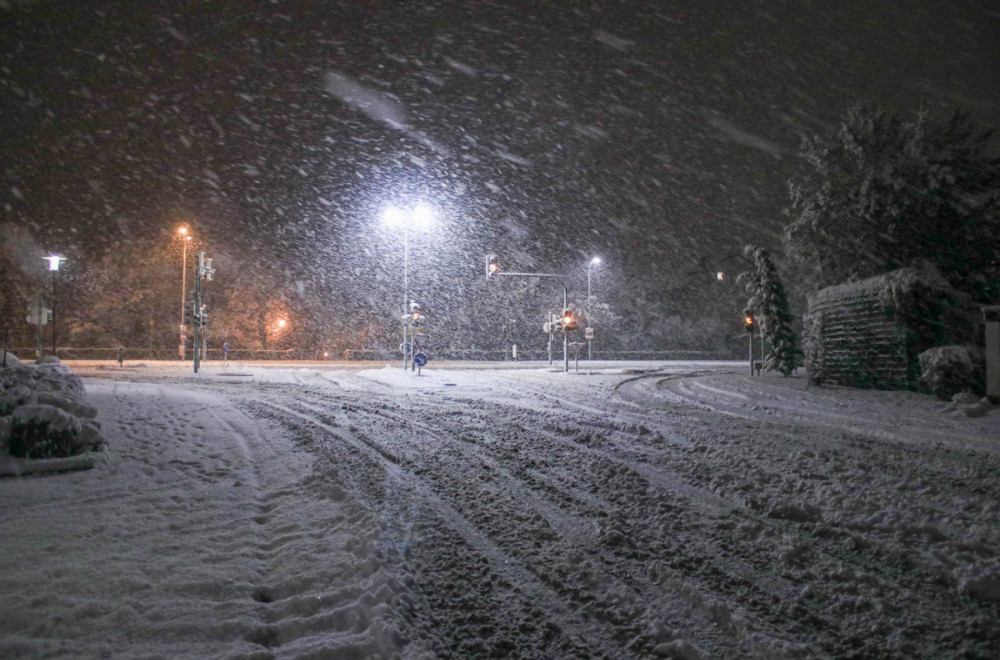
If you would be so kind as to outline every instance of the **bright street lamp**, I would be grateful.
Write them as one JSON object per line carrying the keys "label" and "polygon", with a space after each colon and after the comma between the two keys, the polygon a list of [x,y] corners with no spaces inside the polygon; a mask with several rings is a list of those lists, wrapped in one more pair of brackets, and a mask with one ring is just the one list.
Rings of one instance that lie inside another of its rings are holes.
{"label": "bright street lamp", "polygon": [[184,312],[186,297],[186,257],[187,245],[192,239],[187,226],[180,226],[177,231],[178,236],[182,244],[182,287],[179,328],[179,356],[182,361],[185,356],[185,331]]}
{"label": "bright street lamp", "polygon": [[[59,270],[62,261],[66,261],[65,257],[55,255],[51,255],[43,258],[48,261],[48,269],[52,274],[52,342],[52,355],[56,356],[56,274]],[[41,346],[41,341],[38,345]]]}
{"label": "bright street lamp", "polygon": [[[408,239],[410,228],[426,230],[433,224],[434,216],[433,209],[424,204],[419,204],[409,209],[390,207],[384,210],[382,217],[383,224],[394,229],[402,228],[404,233],[404,251],[403,276],[404,284],[403,311],[404,317],[409,311],[408,276]],[[406,349],[407,339],[407,322],[403,320],[403,369],[407,367],[408,358]],[[411,345],[409,353],[411,359],[413,351]]]}
{"label": "bright street lamp", "polygon": [[[591,272],[593,267],[601,263],[601,259],[596,255],[587,265],[587,320],[588,328],[591,328],[591,331],[586,334],[592,334],[591,318]],[[592,342],[592,337],[587,337],[588,351],[588,362],[592,360],[591,346]]]}

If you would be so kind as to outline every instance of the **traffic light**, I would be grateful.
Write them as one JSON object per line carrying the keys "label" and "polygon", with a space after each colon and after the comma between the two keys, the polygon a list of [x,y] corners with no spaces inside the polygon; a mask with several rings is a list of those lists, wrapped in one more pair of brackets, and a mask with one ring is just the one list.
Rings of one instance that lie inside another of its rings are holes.
{"label": "traffic light", "polygon": [[496,255],[488,255],[486,265],[486,274],[488,279],[492,279],[499,275],[499,264]]}
{"label": "traffic light", "polygon": [[203,304],[201,307],[201,311],[199,317],[199,321],[201,326],[207,326],[209,322],[209,316],[207,310],[207,306]]}
{"label": "traffic light", "polygon": [[184,323],[189,326],[193,326],[197,324],[197,319],[195,303],[194,299],[190,299],[185,302],[184,309]]}
{"label": "traffic light", "polygon": [[745,312],[744,318],[745,330],[748,332],[753,332],[755,321],[754,315],[750,312]]}
{"label": "traffic light", "polygon": [[568,332],[574,330],[576,321],[572,311],[568,308],[563,310],[561,318],[561,324],[563,331]]}

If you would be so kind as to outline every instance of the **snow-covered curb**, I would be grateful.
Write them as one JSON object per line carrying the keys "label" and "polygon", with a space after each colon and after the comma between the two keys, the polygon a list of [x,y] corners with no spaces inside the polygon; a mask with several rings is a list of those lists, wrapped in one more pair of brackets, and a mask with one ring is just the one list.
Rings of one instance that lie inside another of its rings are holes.
{"label": "snow-covered curb", "polygon": [[79,377],[61,365],[57,358],[44,358],[33,364],[24,364],[8,353],[5,368],[0,368],[0,476],[14,476],[32,473],[84,469],[93,466],[93,452],[105,447],[96,409],[83,401],[85,390]]}

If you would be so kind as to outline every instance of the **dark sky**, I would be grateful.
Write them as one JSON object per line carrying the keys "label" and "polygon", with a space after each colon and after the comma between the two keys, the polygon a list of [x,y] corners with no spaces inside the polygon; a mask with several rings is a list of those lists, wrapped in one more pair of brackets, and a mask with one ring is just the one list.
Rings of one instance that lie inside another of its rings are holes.
{"label": "dark sky", "polygon": [[987,0],[932,2],[685,0],[599,2],[549,1],[215,1],[0,0],[0,221],[28,226],[46,248],[85,254],[120,240],[168,233],[185,220],[210,242],[238,253],[305,256],[320,269],[356,273],[381,251],[379,214],[386,204],[429,200],[440,212],[436,251],[475,270],[487,248],[524,268],[571,268],[599,252],[641,289],[655,289],[684,268],[713,270],[748,241],[774,245],[785,222],[786,180],[800,167],[795,153],[803,135],[832,130],[852,99],[874,100],[910,113],[922,103],[932,111],[969,110],[982,125],[1000,125],[1000,9]]}

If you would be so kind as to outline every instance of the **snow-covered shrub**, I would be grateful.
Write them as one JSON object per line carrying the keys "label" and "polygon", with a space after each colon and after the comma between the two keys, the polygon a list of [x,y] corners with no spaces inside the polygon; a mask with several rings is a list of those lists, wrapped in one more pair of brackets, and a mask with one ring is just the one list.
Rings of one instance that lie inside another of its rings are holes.
{"label": "snow-covered shrub", "polygon": [[961,346],[942,346],[929,349],[919,354],[918,358],[921,370],[920,381],[929,390],[943,399],[947,399],[957,393],[971,389],[973,377],[973,366],[968,350]]}
{"label": "snow-covered shrub", "polygon": [[28,404],[16,408],[11,416],[11,423],[7,445],[10,455],[19,458],[49,458],[70,456],[77,453],[82,449],[79,442],[81,427],[80,420],[57,407],[44,404]]}
{"label": "snow-covered shrub", "polygon": [[31,389],[22,383],[12,383],[8,389],[4,389],[0,395],[0,416],[10,415],[15,408],[31,400],[33,394]]}
{"label": "snow-covered shrub", "polygon": [[83,401],[84,390],[81,379],[54,360],[45,365],[17,364],[0,371],[0,453],[8,453],[15,458],[51,458],[71,456],[103,447],[104,443],[100,425],[96,420],[97,410]]}
{"label": "snow-covered shrub", "polygon": [[994,564],[990,566],[968,566],[956,570],[959,580],[958,593],[986,602],[1000,603],[1000,564]]}

